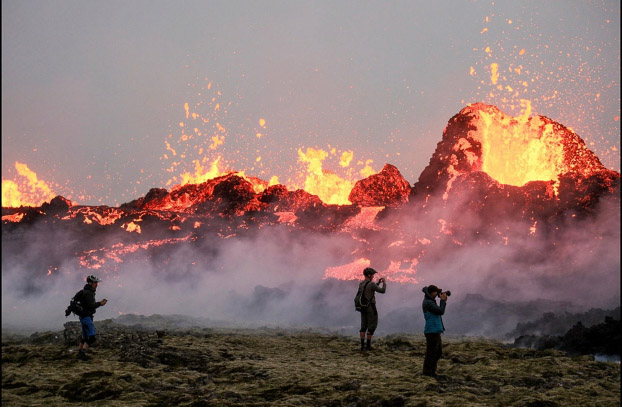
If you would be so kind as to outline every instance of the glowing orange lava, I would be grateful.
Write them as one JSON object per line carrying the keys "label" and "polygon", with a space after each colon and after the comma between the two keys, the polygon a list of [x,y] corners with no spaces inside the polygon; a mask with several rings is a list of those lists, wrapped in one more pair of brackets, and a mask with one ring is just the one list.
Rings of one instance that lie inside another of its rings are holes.
{"label": "glowing orange lava", "polygon": [[[414,258],[410,260],[400,261],[391,261],[389,267],[384,270],[378,270],[380,276],[390,278],[391,281],[405,283],[419,283],[415,277],[416,271],[416,266],[418,263],[418,259]],[[333,267],[329,267],[325,269],[324,279],[331,278],[342,280],[363,280],[362,270],[371,265],[371,261],[366,258],[360,258],[350,263]]]}
{"label": "glowing orange lava", "polygon": [[481,164],[481,169],[496,180],[503,184],[521,186],[531,181],[558,181],[558,176],[564,169],[564,153],[560,135],[554,131],[553,124],[544,122],[540,116],[529,117],[531,109],[528,101],[526,101],[524,114],[518,117],[508,116],[497,110],[479,110],[477,124],[477,139],[482,143]]}
{"label": "glowing orange lava", "polygon": [[116,263],[123,263],[123,256],[141,250],[146,250],[150,248],[166,245],[173,245],[182,242],[186,242],[191,239],[191,235],[179,238],[174,238],[155,240],[150,240],[135,244],[129,244],[117,243],[108,248],[103,248],[84,251],[79,261],[80,266],[90,269],[101,269],[108,259]]}
{"label": "glowing orange lava", "polygon": [[362,280],[362,271],[367,267],[371,266],[371,260],[364,258],[360,258],[348,264],[339,266],[331,267],[326,268],[324,276],[324,279],[333,278],[343,280]]}
{"label": "glowing orange lava", "polygon": [[[319,149],[308,148],[303,152],[302,148],[298,150],[299,162],[307,164],[307,168],[301,172],[305,175],[305,179],[303,189],[308,192],[318,196],[325,204],[348,205],[352,204],[349,200],[349,195],[356,182],[353,177],[349,177],[343,178],[333,172],[323,169],[323,162],[330,154],[335,155],[337,150],[332,148],[329,152]],[[339,165],[343,168],[348,168],[352,161],[354,154],[352,151],[345,151],[339,157]],[[370,166],[371,161],[364,162],[365,166],[359,173],[363,178],[376,173]]]}
{"label": "glowing orange lava", "polygon": [[[352,151],[342,152],[339,156],[339,164],[343,169],[348,168],[348,176],[342,177],[331,171],[323,169],[323,163],[329,155],[336,155],[337,151],[333,148],[329,151],[311,148],[307,148],[305,152],[300,148],[298,152],[300,163],[306,164],[306,168],[300,169],[299,175],[304,178],[302,189],[317,196],[326,204],[347,205],[351,204],[348,198],[357,180],[353,175],[353,171],[350,167],[354,156]],[[173,192],[188,184],[199,184],[229,174],[235,174],[250,182],[255,192],[260,193],[270,186],[280,184],[277,176],[272,176],[268,182],[262,180],[255,177],[247,176],[244,171],[225,170],[221,163],[223,157],[219,156],[210,163],[209,160],[202,160],[206,164],[204,165],[198,160],[194,161],[195,169],[194,173],[184,172],[179,176],[181,183],[172,187]],[[372,160],[367,160],[356,163],[365,166],[358,172],[360,177],[365,178],[377,172],[371,167]],[[170,179],[167,185],[174,180]],[[293,190],[298,189],[294,185]],[[180,206],[179,202],[176,207]]]}
{"label": "glowing orange lava", "polygon": [[361,207],[359,214],[349,219],[345,222],[343,226],[345,230],[354,229],[362,229],[364,228],[374,230],[379,230],[380,228],[376,222],[376,217],[380,211],[381,211],[386,207],[382,206],[377,206],[375,207]]}
{"label": "glowing orange lava", "polygon": [[35,172],[30,169],[25,163],[15,162],[15,168],[20,177],[16,181],[10,180],[2,180],[2,207],[38,206],[47,201],[49,201],[56,196],[45,181],[39,179]]}
{"label": "glowing orange lava", "polygon": [[[221,100],[223,96],[220,91],[212,90],[212,82],[201,87],[201,101],[194,104],[188,102],[184,103],[184,118],[171,128],[171,132],[165,140],[166,151],[160,159],[170,161],[167,171],[177,175],[168,180],[165,185],[174,191],[188,184],[199,184],[232,173],[244,178],[252,184],[256,193],[260,193],[270,186],[281,184],[277,176],[271,175],[267,183],[253,177],[245,176],[245,170],[235,169],[235,157],[223,157],[222,151],[231,139],[225,126],[227,110],[220,107],[232,105]],[[298,162],[301,166],[296,170],[294,175],[290,175],[287,188],[291,191],[303,189],[309,193],[318,196],[325,204],[350,205],[349,195],[357,180],[376,173],[371,166],[372,160],[354,160],[354,151],[338,152],[336,148],[328,146],[328,150],[316,148],[298,148]],[[259,118],[256,132],[257,140],[268,138],[266,118]],[[259,167],[263,167],[264,158],[271,153],[261,151],[261,146],[257,146],[255,162]],[[335,158],[340,173],[322,167],[328,157]],[[352,165],[360,165],[359,170],[355,171]],[[184,170],[191,164],[195,170]]]}
{"label": "glowing orange lava", "polygon": [[26,214],[24,213],[17,213],[15,214],[14,214],[2,216],[2,221],[12,222],[17,223],[21,221]]}

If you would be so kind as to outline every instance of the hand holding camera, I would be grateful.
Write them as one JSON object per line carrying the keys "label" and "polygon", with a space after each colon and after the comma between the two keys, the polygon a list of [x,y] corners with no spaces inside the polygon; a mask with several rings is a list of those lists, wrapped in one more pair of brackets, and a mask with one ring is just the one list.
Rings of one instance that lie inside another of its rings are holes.
{"label": "hand holding camera", "polygon": [[100,303],[102,306],[106,304],[107,303],[107,299],[102,299],[104,300],[100,301]]}
{"label": "hand holding camera", "polygon": [[451,294],[451,291],[442,291],[442,289],[439,289],[439,296],[442,300],[447,301],[447,296],[448,298]]}

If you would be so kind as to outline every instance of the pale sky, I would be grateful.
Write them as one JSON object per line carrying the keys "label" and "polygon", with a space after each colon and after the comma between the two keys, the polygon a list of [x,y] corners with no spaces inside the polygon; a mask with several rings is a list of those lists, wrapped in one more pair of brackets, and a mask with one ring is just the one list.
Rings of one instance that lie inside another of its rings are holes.
{"label": "pale sky", "polygon": [[[160,0],[64,1],[2,0],[2,180],[18,180],[15,162],[24,163],[59,194],[81,204],[117,205],[143,196],[151,187],[172,187],[166,183],[184,172],[195,172],[195,159],[205,163],[220,158],[228,167],[267,180],[273,175],[290,187],[299,182],[298,148],[335,149],[323,168],[348,176],[338,161],[341,152],[353,152],[349,176],[355,178],[365,161],[378,172],[386,162],[395,165],[412,185],[430,159],[448,120],[470,102],[492,103],[510,115],[520,114],[520,99],[531,100],[532,114],[545,115],[577,132],[607,167],[620,171],[620,1],[310,1],[164,1]],[[496,62],[501,76],[495,85],[491,79],[490,66]]]}

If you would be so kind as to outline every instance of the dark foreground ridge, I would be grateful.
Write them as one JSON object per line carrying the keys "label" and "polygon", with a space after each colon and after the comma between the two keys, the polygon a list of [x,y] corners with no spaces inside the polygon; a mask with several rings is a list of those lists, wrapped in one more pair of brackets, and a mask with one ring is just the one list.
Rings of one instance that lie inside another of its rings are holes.
{"label": "dark foreground ridge", "polygon": [[262,329],[233,329],[150,324],[148,318],[128,326],[111,319],[98,322],[99,345],[90,352],[91,359],[85,362],[77,359],[76,341],[79,334],[78,322],[67,323],[65,331],[38,333],[23,339],[9,338],[3,332],[2,353],[2,406],[378,406],[620,406],[620,363],[597,362],[590,356],[569,357],[561,351],[511,348],[497,341],[475,338],[445,338],[444,357],[439,361],[438,379],[421,376],[421,370],[425,349],[425,341],[422,335],[389,335],[377,338],[375,351],[360,354],[357,338],[310,330]]}

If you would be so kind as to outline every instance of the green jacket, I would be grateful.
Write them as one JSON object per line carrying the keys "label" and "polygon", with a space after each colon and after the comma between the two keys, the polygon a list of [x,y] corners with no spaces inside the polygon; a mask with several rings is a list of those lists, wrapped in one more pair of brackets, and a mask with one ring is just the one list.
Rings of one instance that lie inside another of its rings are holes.
{"label": "green jacket", "polygon": [[[383,286],[381,287],[371,280],[365,289],[364,295],[365,300],[369,301],[371,305],[376,303],[375,298],[375,292],[382,293],[386,293],[386,282],[383,282]],[[360,282],[361,289],[367,281],[364,280]]]}

